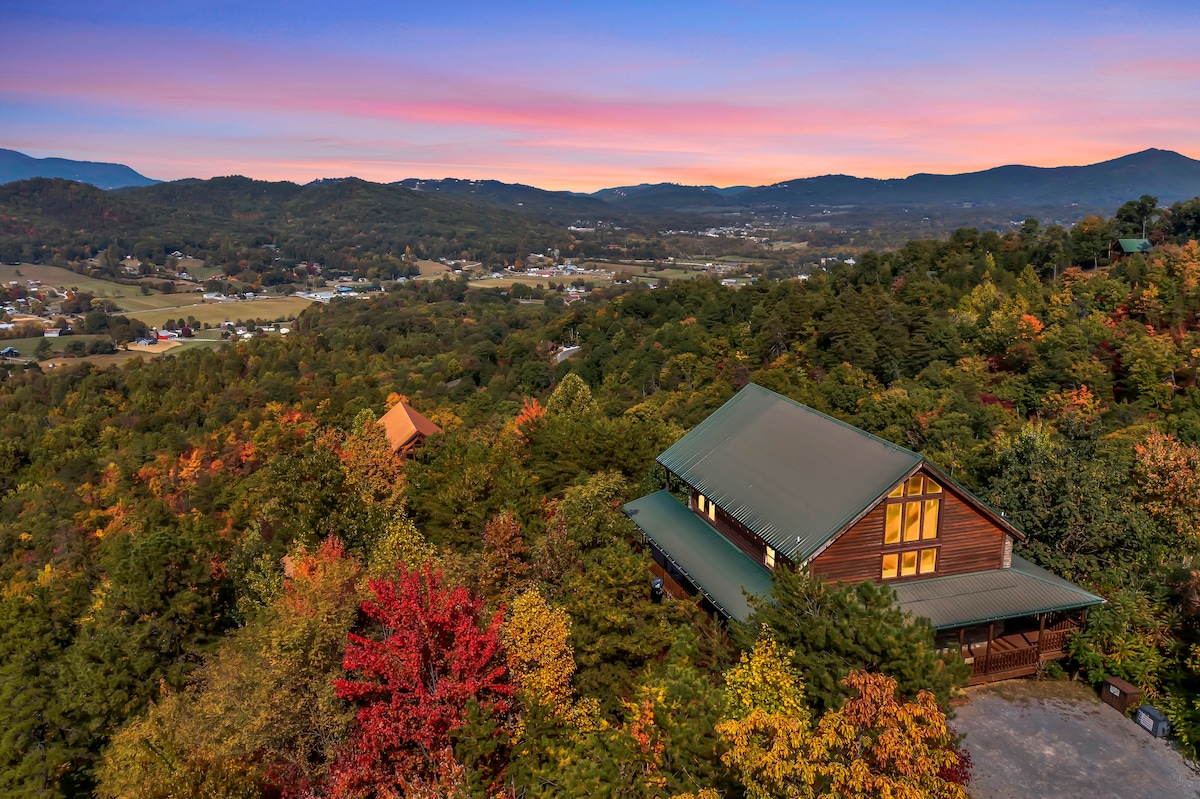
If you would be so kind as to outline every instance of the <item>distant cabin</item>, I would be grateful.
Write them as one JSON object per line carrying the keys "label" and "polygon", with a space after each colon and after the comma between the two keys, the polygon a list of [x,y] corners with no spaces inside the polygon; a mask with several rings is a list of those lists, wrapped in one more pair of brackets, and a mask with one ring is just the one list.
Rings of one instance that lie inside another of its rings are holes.
{"label": "distant cabin", "polygon": [[1110,260],[1115,262],[1134,254],[1145,254],[1151,251],[1153,244],[1149,239],[1143,238],[1125,238],[1117,240],[1110,245]]}
{"label": "distant cabin", "polygon": [[443,432],[442,429],[402,400],[391,408],[379,421],[384,427],[391,448],[400,457],[411,458],[419,447],[423,446],[428,436]]}
{"label": "distant cabin", "polygon": [[1087,609],[1105,600],[1029,562],[1013,552],[1013,542],[1026,540],[1022,531],[921,456],[752,383],[657,458],[667,475],[667,488],[624,505],[625,514],[639,527],[667,593],[678,598],[700,595],[708,609],[723,618],[744,622],[753,612],[746,596],[769,596],[776,569],[800,569],[828,583],[873,581],[893,588],[899,608],[931,622],[939,649],[959,651],[972,669],[971,684],[1037,673],[1041,664],[1064,656],[1067,637],[1082,627]]}

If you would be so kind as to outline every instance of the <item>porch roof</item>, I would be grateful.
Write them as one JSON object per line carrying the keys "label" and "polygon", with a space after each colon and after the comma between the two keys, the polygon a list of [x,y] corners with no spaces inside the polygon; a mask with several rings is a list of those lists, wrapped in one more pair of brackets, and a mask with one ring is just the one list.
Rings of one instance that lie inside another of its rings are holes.
{"label": "porch roof", "polygon": [[769,571],[729,541],[668,492],[664,490],[625,504],[623,510],[633,522],[724,615],[743,622],[751,615],[751,609],[743,590],[752,595],[769,595],[772,581]]}
{"label": "porch roof", "polygon": [[1057,611],[1074,610],[1104,603],[1104,599],[1058,577],[1018,556],[1013,554],[1011,568],[999,569],[904,582],[893,585],[898,606],[916,616],[928,618],[935,629],[939,630]]}

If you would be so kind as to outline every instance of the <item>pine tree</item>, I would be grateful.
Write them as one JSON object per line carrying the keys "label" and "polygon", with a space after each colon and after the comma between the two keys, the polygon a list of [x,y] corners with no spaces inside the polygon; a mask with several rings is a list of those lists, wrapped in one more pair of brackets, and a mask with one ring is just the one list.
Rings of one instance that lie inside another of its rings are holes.
{"label": "pine tree", "polygon": [[777,570],[771,597],[751,600],[754,612],[747,622],[734,628],[735,639],[748,650],[761,635],[769,635],[793,652],[792,662],[804,679],[812,706],[819,711],[840,706],[848,691],[842,682],[851,670],[878,672],[897,678],[901,696],[913,697],[921,690],[930,690],[945,707],[954,688],[965,683],[969,672],[958,654],[940,655],[934,647],[933,632],[926,619],[911,619],[894,605],[894,593],[888,588],[868,581],[854,585],[829,586],[796,570]]}

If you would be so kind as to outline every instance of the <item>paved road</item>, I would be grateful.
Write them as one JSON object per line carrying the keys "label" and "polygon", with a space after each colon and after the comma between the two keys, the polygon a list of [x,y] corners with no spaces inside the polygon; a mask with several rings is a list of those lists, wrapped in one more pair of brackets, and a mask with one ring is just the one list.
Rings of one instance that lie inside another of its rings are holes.
{"label": "paved road", "polygon": [[974,761],[974,776],[968,792],[977,799],[1200,799],[1200,777],[1182,756],[1163,740],[1155,739],[1117,711],[1101,702],[1093,690],[1079,683],[1014,681],[969,689],[970,703],[957,708],[956,727],[967,736],[965,744]]}

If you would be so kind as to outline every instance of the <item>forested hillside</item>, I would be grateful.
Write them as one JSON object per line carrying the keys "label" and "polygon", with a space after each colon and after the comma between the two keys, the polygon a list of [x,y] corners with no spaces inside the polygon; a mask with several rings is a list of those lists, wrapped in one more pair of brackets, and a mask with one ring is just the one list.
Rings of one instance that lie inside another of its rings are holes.
{"label": "forested hillside", "polygon": [[[794,624],[765,608],[728,636],[689,603],[650,601],[648,563],[619,504],[663,485],[653,457],[751,380],[923,454],[1005,514],[1030,537],[1022,554],[1109,599],[1072,643],[1068,666],[1094,682],[1115,674],[1136,683],[1166,711],[1189,752],[1200,734],[1200,572],[1194,572],[1200,503],[1200,250],[1185,220],[1172,241],[1103,269],[1065,268],[1063,231],[959,232],[946,241],[919,241],[810,278],[729,288],[707,279],[572,303],[521,304],[501,291],[443,279],[306,310],[291,334],[102,370],[84,362],[55,374],[7,365],[0,395],[0,794],[37,797],[468,796],[776,796],[802,785],[849,795],[962,797],[969,770],[944,711],[965,674],[961,659],[936,653],[928,624],[902,622],[886,589],[821,587],[800,576],[777,579],[775,599],[828,609]],[[410,463],[393,459],[375,419],[401,396],[443,428]],[[49,183],[70,212],[103,221],[131,211],[120,201]],[[193,199],[172,225],[192,215],[236,218],[242,211]],[[361,187],[342,182],[347,219],[358,213]],[[1134,206],[1088,234],[1138,223]],[[578,357],[557,364],[554,349],[568,339],[582,345]],[[308,189],[263,203],[302,209]]]}
{"label": "forested hillside", "polygon": [[398,264],[408,248],[417,256],[463,258],[497,264],[514,261],[518,254],[559,244],[570,246],[565,233],[536,218],[466,198],[451,199],[394,185],[386,185],[351,179],[307,185],[231,177],[206,180],[187,180],[108,192],[85,184],[39,178],[0,185],[0,261],[67,262],[88,258],[115,245],[121,252],[160,262],[175,249],[219,263],[245,259],[253,249],[260,258],[262,245],[275,245],[276,253],[294,263],[303,260],[354,270],[372,264]]}

